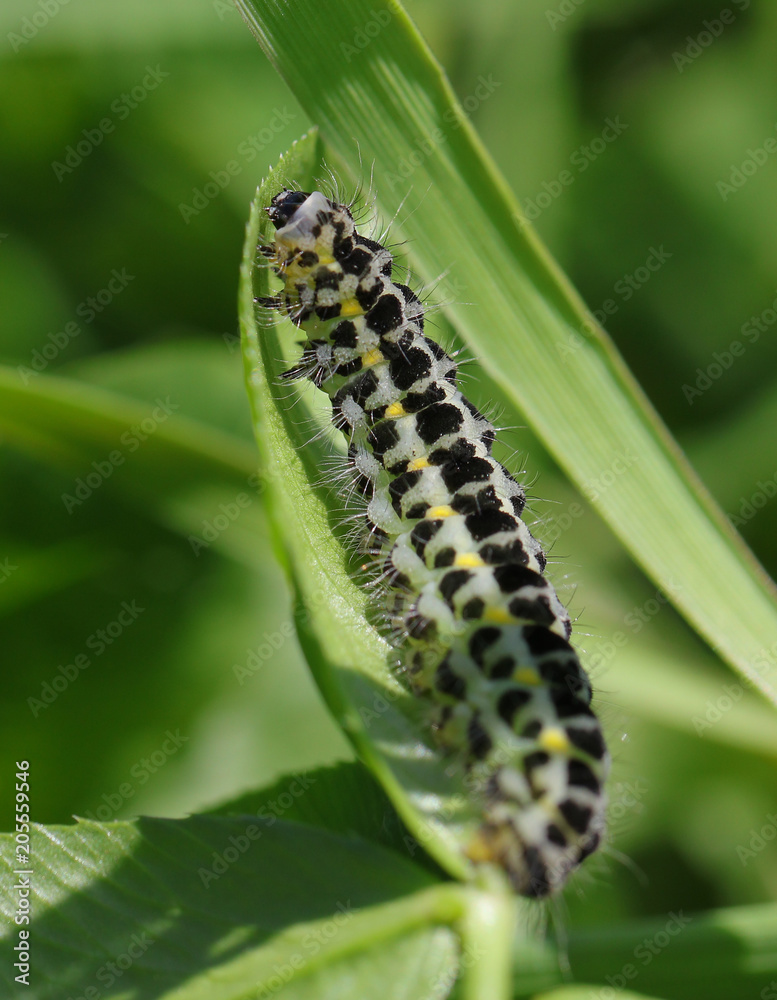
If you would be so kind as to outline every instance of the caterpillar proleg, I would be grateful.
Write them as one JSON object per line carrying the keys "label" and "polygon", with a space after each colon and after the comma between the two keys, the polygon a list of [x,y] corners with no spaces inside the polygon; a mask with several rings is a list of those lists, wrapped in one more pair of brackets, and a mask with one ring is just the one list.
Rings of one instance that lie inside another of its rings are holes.
{"label": "caterpillar proleg", "polygon": [[265,302],[288,316],[305,334],[302,356],[285,376],[309,379],[331,398],[333,424],[347,438],[349,475],[365,506],[359,551],[365,553],[389,612],[404,670],[412,689],[428,703],[435,736],[443,752],[460,755],[482,820],[464,850],[473,862],[500,865],[518,894],[541,898],[560,888],[574,869],[599,846],[605,831],[604,784],[610,765],[599,723],[591,708],[591,685],[570,642],[570,618],[544,573],[547,559],[521,518],[525,501],[524,489],[492,455],[496,429],[459,390],[456,361],[424,333],[424,309],[415,292],[393,279],[393,256],[385,246],[358,233],[350,209],[318,192],[283,190],[266,210],[276,231],[274,243],[260,248],[284,284],[281,293]]}

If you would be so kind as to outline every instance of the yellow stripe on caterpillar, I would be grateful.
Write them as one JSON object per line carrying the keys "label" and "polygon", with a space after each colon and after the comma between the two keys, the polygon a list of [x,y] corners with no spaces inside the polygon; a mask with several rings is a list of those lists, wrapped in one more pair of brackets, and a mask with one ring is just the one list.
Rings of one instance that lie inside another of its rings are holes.
{"label": "yellow stripe on caterpillar", "polygon": [[497,860],[492,846],[489,842],[480,832],[476,832],[468,844],[466,850],[466,854],[469,859],[476,863],[486,863],[493,862]]}
{"label": "yellow stripe on caterpillar", "polygon": [[517,668],[513,673],[512,678],[515,682],[532,686],[537,686],[542,682],[538,672],[533,667],[523,666]]}
{"label": "yellow stripe on caterpillar", "polygon": [[384,361],[384,356],[381,351],[376,348],[369,351],[362,356],[362,367],[365,368],[376,365]]}
{"label": "yellow stripe on caterpillar", "polygon": [[538,742],[540,747],[548,752],[568,754],[571,748],[570,742],[564,730],[559,727],[553,726],[548,726],[541,731],[538,737]]}
{"label": "yellow stripe on caterpillar", "polygon": [[401,402],[394,402],[387,406],[384,417],[392,419],[402,417],[407,415],[407,412]]}
{"label": "yellow stripe on caterpillar", "polygon": [[424,516],[428,520],[451,517],[455,515],[456,513],[452,507],[448,505],[441,505],[428,508]]}
{"label": "yellow stripe on caterpillar", "polygon": [[486,565],[484,561],[477,553],[467,552],[457,554],[454,560],[454,566],[458,568],[474,569],[482,567]]}
{"label": "yellow stripe on caterpillar", "polygon": [[351,317],[364,314],[364,310],[357,299],[353,298],[342,300],[340,310],[340,316],[347,317]]}
{"label": "yellow stripe on caterpillar", "polygon": [[506,609],[496,606],[485,607],[483,614],[483,620],[491,624],[499,624],[503,625],[513,623],[515,619]]}
{"label": "yellow stripe on caterpillar", "polygon": [[408,463],[407,471],[418,471],[430,467],[430,463],[427,458],[422,456],[411,461]]}

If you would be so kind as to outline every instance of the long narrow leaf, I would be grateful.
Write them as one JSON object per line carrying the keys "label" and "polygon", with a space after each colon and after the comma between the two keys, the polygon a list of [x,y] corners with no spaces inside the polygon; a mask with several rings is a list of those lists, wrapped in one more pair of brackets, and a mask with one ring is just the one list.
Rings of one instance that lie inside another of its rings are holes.
{"label": "long narrow leaf", "polygon": [[[168,396],[148,403],[70,379],[48,375],[25,385],[15,370],[0,365],[0,434],[5,442],[73,476],[72,486],[62,494],[63,510],[78,510],[95,489],[104,489],[138,505],[171,528],[186,534],[197,529],[211,508],[207,503],[203,509],[201,496],[206,489],[210,498],[230,500],[239,492],[247,490],[258,465],[254,448],[244,440],[177,413],[177,401]],[[254,504],[241,520],[240,528],[217,541],[217,547],[241,559],[239,531],[251,532],[254,537],[263,530],[263,513],[259,504]]]}

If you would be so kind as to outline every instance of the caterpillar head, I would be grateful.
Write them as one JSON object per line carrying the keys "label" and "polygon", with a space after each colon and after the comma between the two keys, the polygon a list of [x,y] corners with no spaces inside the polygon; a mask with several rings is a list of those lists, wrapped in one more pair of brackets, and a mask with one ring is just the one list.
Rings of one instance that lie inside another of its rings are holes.
{"label": "caterpillar head", "polygon": [[297,211],[311,196],[309,193],[298,191],[284,190],[273,198],[270,206],[265,209],[272,223],[277,230],[286,226]]}
{"label": "caterpillar head", "polygon": [[275,246],[276,271],[287,281],[308,280],[311,273],[320,266],[328,266],[352,250],[353,219],[347,207],[335,204],[318,190],[311,193],[285,190],[274,197],[266,211],[276,229]]}

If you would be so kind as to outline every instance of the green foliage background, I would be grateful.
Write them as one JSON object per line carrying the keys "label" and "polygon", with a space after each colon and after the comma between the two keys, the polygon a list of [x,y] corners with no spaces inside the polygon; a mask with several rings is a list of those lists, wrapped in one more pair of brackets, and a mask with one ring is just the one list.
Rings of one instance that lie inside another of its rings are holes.
{"label": "green foliage background", "polygon": [[[6,651],[0,735],[8,782],[16,759],[30,759],[35,820],[66,824],[74,814],[108,818],[185,815],[290,772],[349,757],[352,752],[324,709],[289,631],[290,600],[269,542],[260,499],[249,483],[254,451],[237,341],[236,282],[248,202],[268,166],[310,124],[228,3],[81,2],[66,5],[17,53],[8,38],[36,8],[14,1],[0,11],[0,158],[3,180],[0,256],[1,354],[18,386],[60,376],[78,382],[77,400],[97,404],[103,389],[127,398],[114,427],[84,415],[79,448],[62,446],[63,428],[47,424],[45,399],[34,405],[35,419],[7,411],[0,419],[3,492],[0,555],[14,568],[0,585]],[[534,225],[593,310],[610,298],[618,307],[605,324],[630,367],[725,511],[746,516],[741,532],[772,576],[777,564],[775,522],[776,323],[750,344],[741,327],[775,300],[777,157],[724,200],[716,186],[776,129],[774,62],[777,9],[754,1],[709,48],[679,70],[673,58],[720,12],[719,5],[588,0],[562,20],[547,17],[562,6],[412,2],[407,6],[463,100],[484,76],[499,84],[471,120],[524,206],[569,169],[575,180],[539,214]],[[775,718],[749,690],[701,736],[695,724],[736,680],[662,600],[603,524],[567,482],[530,431],[518,428],[506,438],[526,459],[547,533],[559,511],[582,510],[554,546],[555,580],[576,615],[583,653],[607,660],[596,680],[616,758],[611,796],[621,806],[613,845],[645,871],[647,885],[611,857],[565,899],[569,926],[773,900],[777,886],[777,850],[772,843],[744,864],[738,852],[774,811]],[[50,706],[33,715],[27,702],[115,618],[124,600],[146,609]],[[116,447],[127,460],[71,514],[62,498]],[[121,443],[121,434],[168,396],[177,409],[135,453]],[[691,406],[683,391],[736,339],[747,349]],[[116,125],[72,172],[57,177],[53,165],[107,116]],[[251,499],[233,525],[196,553],[190,541],[242,492]],[[19,374],[54,333],[77,319],[82,329],[37,376]],[[107,285],[113,269],[133,275],[132,281],[88,324],[78,306]],[[172,468],[164,447],[168,433],[205,446],[211,458]],[[645,263],[655,247],[672,256],[628,299],[617,283]],[[583,170],[578,155],[617,116],[629,127]],[[168,75],[125,117],[123,95],[142,83],[150,65]],[[170,730],[187,738],[162,766],[146,765]],[[194,199],[215,174],[228,184],[204,208]],[[255,650],[263,665],[240,685],[234,671]],[[0,802],[3,831],[12,825],[9,795]],[[490,399],[472,365],[472,394]],[[618,632],[627,639],[612,657],[608,644]]]}

